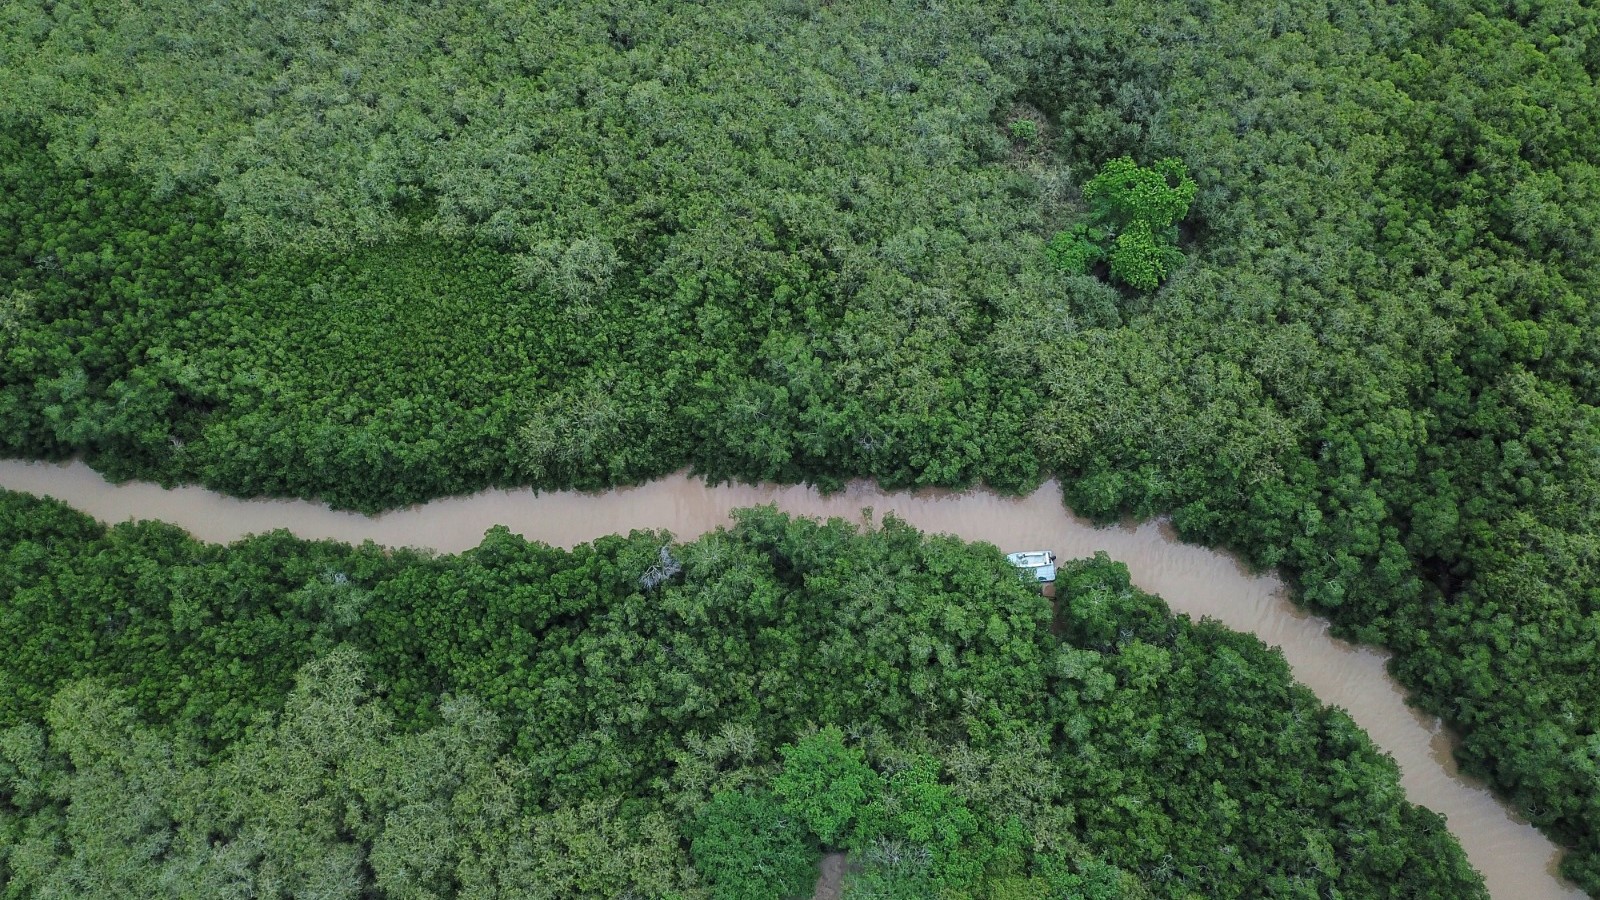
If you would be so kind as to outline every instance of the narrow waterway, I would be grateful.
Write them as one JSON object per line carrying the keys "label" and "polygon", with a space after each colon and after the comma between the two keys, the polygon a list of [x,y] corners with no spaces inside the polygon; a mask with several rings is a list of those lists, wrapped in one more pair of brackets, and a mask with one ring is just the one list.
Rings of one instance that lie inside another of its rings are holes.
{"label": "narrow waterway", "polygon": [[1251,574],[1232,556],[1180,542],[1164,522],[1098,529],[1063,508],[1057,484],[1049,483],[1026,498],[1004,498],[984,491],[889,493],[862,482],[827,497],[802,486],[728,485],[713,487],[683,474],[599,494],[494,490],[369,517],[303,501],[239,500],[191,486],[169,490],[150,484],[110,485],[84,464],[48,464],[0,460],[0,487],[55,497],[101,520],[156,519],[174,524],[207,541],[223,542],[282,527],[301,537],[461,551],[476,545],[486,529],[499,523],[531,539],[569,548],[602,536],[639,529],[666,529],[684,541],[727,523],[732,509],[769,503],[798,516],[860,518],[867,507],[879,518],[891,512],[921,529],[994,544],[1006,551],[1051,548],[1063,559],[1088,556],[1101,549],[1128,566],[1134,583],[1196,619],[1206,615],[1282,649],[1296,677],[1330,705],[1342,707],[1400,766],[1408,799],[1443,814],[1496,900],[1540,900],[1586,896],[1555,874],[1556,847],[1498,802],[1482,784],[1459,774],[1450,753],[1451,737],[1438,720],[1406,706],[1403,691],[1383,669],[1387,654],[1332,638],[1327,622],[1293,606],[1276,576]]}

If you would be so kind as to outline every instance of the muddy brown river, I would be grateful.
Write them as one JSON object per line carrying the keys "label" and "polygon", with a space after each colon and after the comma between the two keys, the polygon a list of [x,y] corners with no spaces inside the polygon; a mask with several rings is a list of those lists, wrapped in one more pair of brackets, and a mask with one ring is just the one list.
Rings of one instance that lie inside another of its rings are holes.
{"label": "muddy brown river", "polygon": [[1249,573],[1233,556],[1182,543],[1163,522],[1099,529],[1071,515],[1062,505],[1057,485],[1051,482],[1026,498],[1004,498],[984,491],[888,493],[861,482],[828,497],[802,486],[728,485],[713,487],[683,474],[600,494],[493,490],[369,517],[303,501],[239,500],[196,487],[167,490],[151,484],[110,485],[81,462],[61,465],[0,460],[0,487],[55,497],[101,520],[156,519],[174,524],[207,541],[223,542],[281,527],[301,537],[461,551],[476,545],[486,529],[499,523],[529,538],[568,548],[601,536],[638,529],[666,529],[684,541],[727,523],[734,508],[772,503],[791,514],[859,520],[868,506],[880,517],[891,512],[923,530],[992,543],[1006,551],[1049,548],[1066,560],[1103,551],[1128,566],[1134,583],[1196,619],[1206,615],[1282,649],[1295,675],[1327,704],[1342,707],[1399,765],[1408,799],[1442,814],[1497,900],[1540,900],[1586,896],[1554,873],[1559,854],[1556,847],[1497,801],[1482,784],[1459,773],[1450,753],[1452,737],[1439,720],[1408,707],[1403,690],[1385,672],[1386,653],[1332,638],[1327,622],[1294,606],[1276,576]]}

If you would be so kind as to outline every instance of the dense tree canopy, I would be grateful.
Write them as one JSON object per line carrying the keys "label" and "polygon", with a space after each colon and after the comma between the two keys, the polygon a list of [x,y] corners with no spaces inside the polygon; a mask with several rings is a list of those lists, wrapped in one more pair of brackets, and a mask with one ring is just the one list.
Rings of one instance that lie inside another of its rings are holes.
{"label": "dense tree canopy", "polygon": [[[1395,770],[1342,711],[1324,708],[1257,639],[1170,615],[1163,603],[1130,587],[1126,569],[1101,557],[1064,566],[1057,612],[993,547],[925,536],[892,519],[868,531],[747,509],[731,527],[682,546],[643,531],[563,552],[493,529],[477,549],[452,557],[261,536],[227,547],[199,544],[169,526],[146,523],[103,528],[53,502],[0,493],[0,628],[21,640],[0,662],[0,878],[9,897],[101,896],[550,897],[781,897],[802,892],[824,847],[850,850],[849,897],[935,897],[1484,896],[1481,884],[1437,815],[1406,803]],[[663,545],[682,569],[667,581],[640,582],[660,565]]]}
{"label": "dense tree canopy", "polygon": [[[1350,635],[1395,649],[1397,676],[1464,735],[1459,757],[1568,848],[1567,872],[1600,895],[1600,801],[1593,736],[1600,731],[1600,327],[1600,13],[1580,0],[1287,4],[1245,0],[1017,0],[997,3],[609,2],[133,4],[7,0],[0,12],[0,452],[41,458],[81,454],[112,475],[198,481],[239,494],[300,495],[371,510],[496,484],[603,487],[691,466],[713,477],[1026,489],[1055,474],[1072,508],[1099,517],[1170,512],[1182,533],[1285,569],[1302,598]],[[1195,187],[1176,245],[1163,284],[1144,292],[1099,277],[1082,247],[1097,224],[1095,174],[1121,158],[1146,168],[1177,159]],[[518,675],[463,658],[382,672],[400,709],[432,709],[445,671],[490,708]],[[274,615],[276,632],[240,631],[239,659],[312,636]],[[237,734],[255,706],[211,703],[198,740]],[[163,676],[124,686],[138,709],[175,716]],[[519,754],[598,754],[594,744],[520,736]],[[58,683],[23,679],[15,702],[40,711]],[[307,660],[266,656],[277,694]],[[332,583],[289,604],[360,604]],[[39,610],[61,648],[94,642]],[[652,695],[615,697],[623,709],[654,708]],[[423,609],[409,629],[443,628]]]}

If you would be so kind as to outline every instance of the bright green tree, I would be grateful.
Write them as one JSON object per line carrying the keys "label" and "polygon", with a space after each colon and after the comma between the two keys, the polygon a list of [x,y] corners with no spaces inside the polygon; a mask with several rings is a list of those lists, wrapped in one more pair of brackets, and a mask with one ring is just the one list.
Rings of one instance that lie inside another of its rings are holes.
{"label": "bright green tree", "polygon": [[1186,216],[1198,189],[1181,160],[1166,157],[1149,167],[1140,166],[1127,156],[1108,161],[1081,191],[1089,210],[1092,224],[1080,224],[1055,235],[1046,250],[1056,264],[1074,274],[1081,274],[1100,258],[1108,258],[1112,276],[1138,290],[1150,290],[1159,285],[1184,258],[1177,248],[1177,223]]}

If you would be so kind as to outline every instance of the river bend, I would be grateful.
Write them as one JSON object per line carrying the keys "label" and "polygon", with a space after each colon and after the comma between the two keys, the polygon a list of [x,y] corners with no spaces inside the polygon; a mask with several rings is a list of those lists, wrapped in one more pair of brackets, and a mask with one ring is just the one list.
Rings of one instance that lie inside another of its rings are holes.
{"label": "river bend", "polygon": [[149,483],[109,484],[83,463],[55,464],[0,460],[0,487],[54,497],[106,523],[134,518],[167,521],[206,541],[223,542],[282,527],[302,538],[428,548],[453,554],[477,545],[486,529],[499,523],[532,540],[565,547],[636,529],[666,529],[686,541],[727,523],[732,509],[768,503],[796,516],[859,518],[869,506],[878,517],[891,512],[923,530],[991,543],[1005,550],[1050,548],[1067,560],[1103,551],[1129,567],[1133,583],[1195,619],[1206,615],[1282,649],[1295,676],[1327,704],[1342,707],[1399,766],[1408,799],[1442,814],[1497,900],[1575,900],[1586,895],[1555,874],[1558,848],[1495,799],[1481,783],[1460,774],[1450,754],[1452,736],[1437,718],[1414,711],[1384,667],[1388,654],[1331,637],[1328,623],[1291,604],[1282,581],[1270,574],[1252,574],[1230,555],[1183,543],[1159,520],[1133,526],[1096,528],[1066,511],[1054,481],[1024,498],[1007,498],[983,491],[890,493],[862,481],[827,497],[803,486],[711,485],[679,473],[641,486],[597,493],[491,490],[369,517],[299,500],[239,500],[193,486],[168,490]]}

